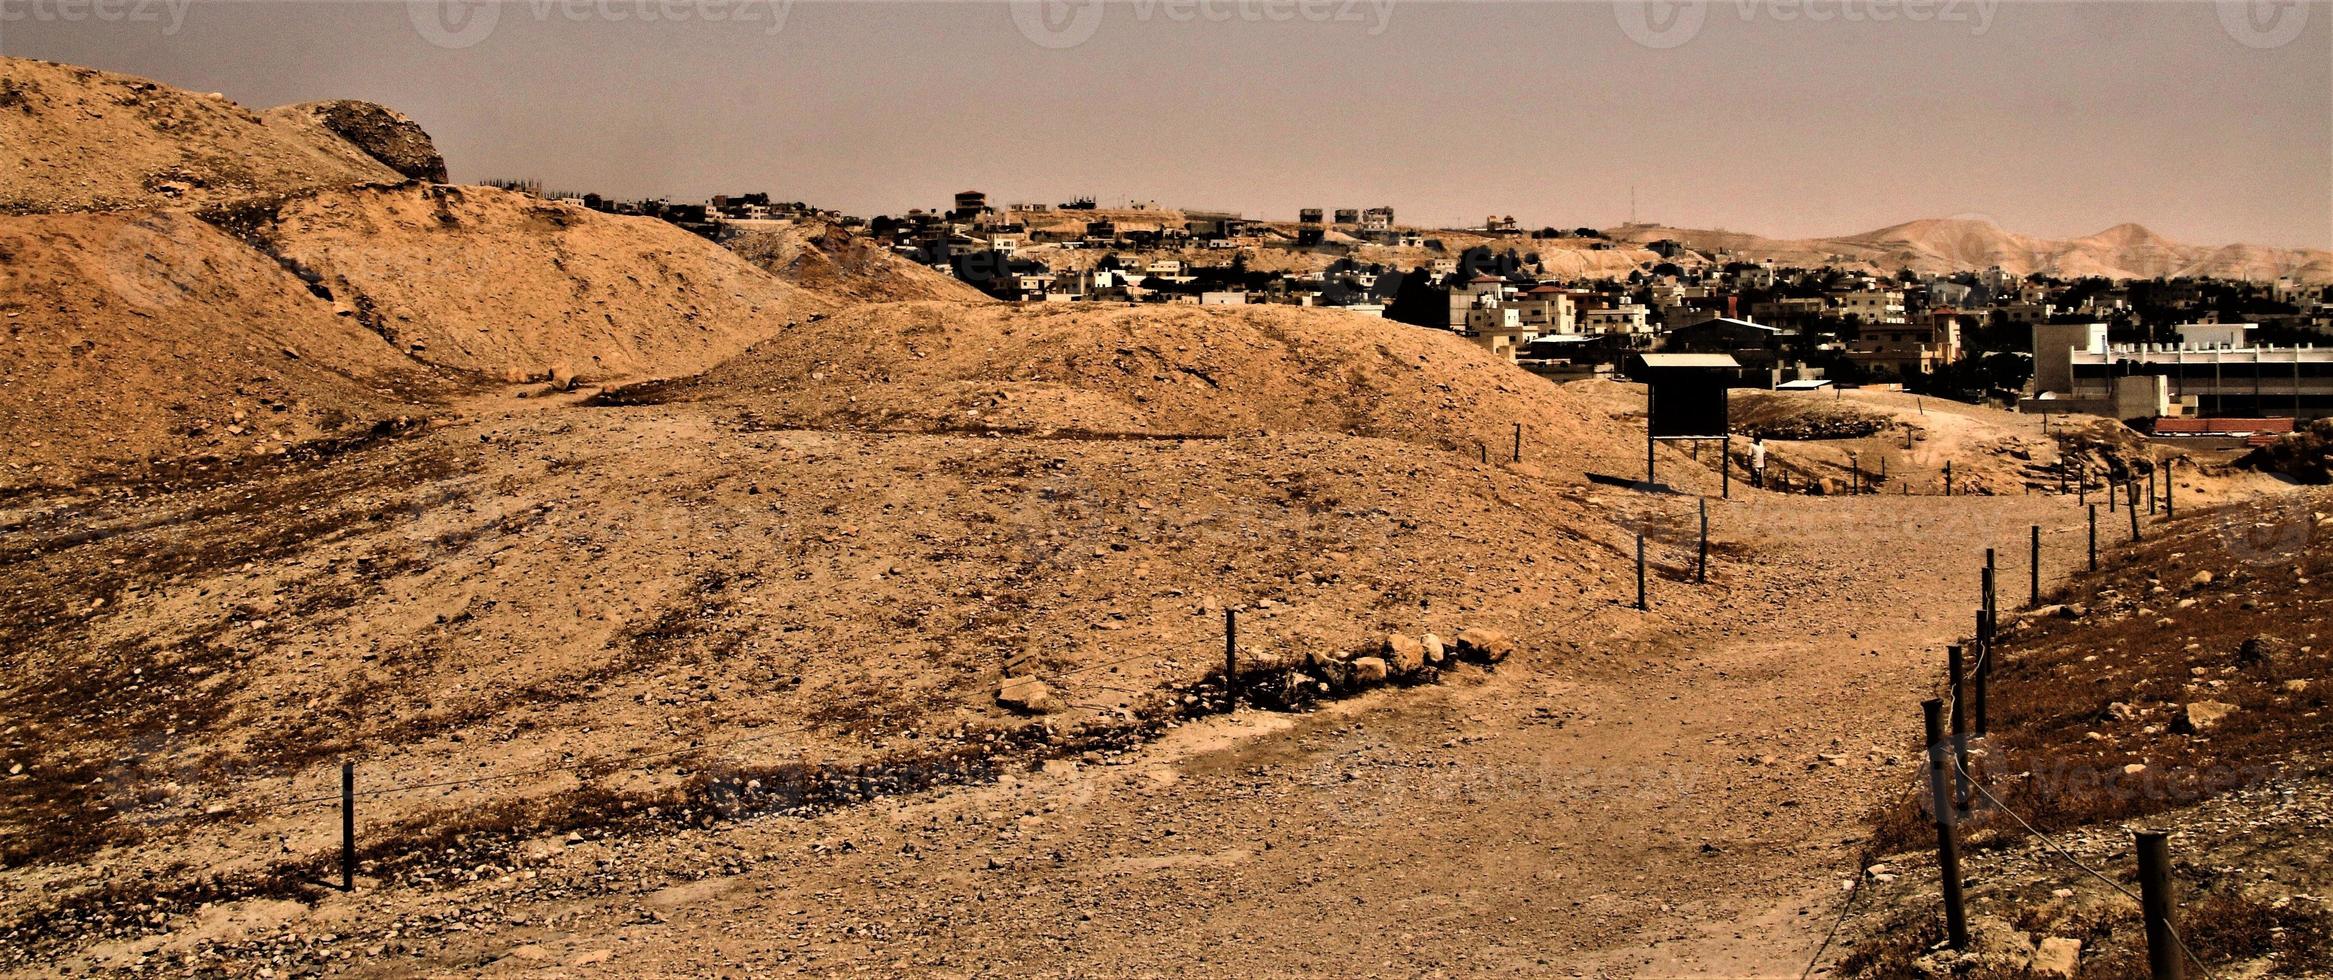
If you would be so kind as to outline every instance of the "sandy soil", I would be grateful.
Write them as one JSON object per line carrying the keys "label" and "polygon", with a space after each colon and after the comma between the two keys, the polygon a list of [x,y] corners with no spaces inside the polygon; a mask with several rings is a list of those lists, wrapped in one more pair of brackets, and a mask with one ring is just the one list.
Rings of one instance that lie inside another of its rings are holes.
{"label": "sandy soil", "polygon": [[[809,820],[762,818],[700,830],[568,843],[549,838],[471,882],[320,895],[317,906],[262,914],[244,942],[294,932],[330,956],[379,949],[341,964],[358,972],[480,966],[526,971],[563,963],[606,974],[759,968],[1138,973],[1187,971],[1783,975],[1805,965],[1862,841],[1856,818],[1914,771],[1895,758],[1940,652],[1969,610],[1982,543],[2015,555],[2026,522],[2046,522],[2059,542],[2071,508],[2048,498],[1810,498],[1750,493],[1712,509],[1726,551],[1706,588],[1659,582],[1652,614],[1625,609],[1626,586],[1550,604],[1518,623],[1532,649],[1492,674],[1471,673],[1439,687],[1379,693],[1305,717],[1249,712],[1183,727],[1138,753],[1050,767],[1000,784],[880,802]],[[92,955],[118,962],[168,941],[214,940],[231,956],[237,936],[196,934],[104,947]],[[294,846],[324,847],[332,830],[329,811],[312,814]],[[1894,573],[1872,574],[1879,553]]]}

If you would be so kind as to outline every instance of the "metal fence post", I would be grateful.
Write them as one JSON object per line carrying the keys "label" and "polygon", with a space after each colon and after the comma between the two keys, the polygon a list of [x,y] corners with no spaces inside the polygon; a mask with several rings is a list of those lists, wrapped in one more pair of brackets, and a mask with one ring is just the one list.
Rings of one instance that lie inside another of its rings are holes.
{"label": "metal fence post", "polygon": [[2041,525],[2030,526],[2029,606],[2039,606],[2041,573],[2040,568],[2041,546]]}
{"label": "metal fence post", "polygon": [[1225,682],[1227,695],[1226,710],[1236,706],[1237,694],[1237,633],[1236,610],[1226,607],[1224,614],[1224,632]]}
{"label": "metal fence post", "polygon": [[344,760],[341,769],[342,794],[341,799],[342,835],[341,862],[341,887],[343,891],[353,892],[356,860],[354,803],[355,785],[353,762]]}
{"label": "metal fence post", "polygon": [[1699,502],[1699,542],[1696,575],[1696,583],[1706,583],[1706,574],[1708,562],[1708,512],[1706,499],[1702,498]]}
{"label": "metal fence post", "polygon": [[1945,776],[1946,750],[1942,730],[1942,702],[1938,699],[1928,699],[1923,705],[1932,809],[1937,837],[1940,873],[1946,915],[1949,944],[1955,951],[1965,951],[1969,944],[1963,897],[1960,865],[1955,828],[1955,813]]}
{"label": "metal fence post", "polygon": [[1649,611],[1646,578],[1646,537],[1641,533],[1636,536],[1636,562],[1637,608],[1641,611]]}
{"label": "metal fence post", "polygon": [[2097,542],[2097,510],[2096,505],[2087,505],[2088,525],[2088,563],[2090,571],[2095,572],[2099,569]]}
{"label": "metal fence post", "polygon": [[2151,980],[2183,980],[2184,962],[2174,933],[2173,916],[2174,902],[2167,845],[2168,830],[2135,830],[2143,915]]}
{"label": "metal fence post", "polygon": [[2128,515],[2130,527],[2130,538],[2132,543],[2138,543],[2141,539],[2141,535],[2138,511],[2138,489],[2134,478],[2129,484]]}

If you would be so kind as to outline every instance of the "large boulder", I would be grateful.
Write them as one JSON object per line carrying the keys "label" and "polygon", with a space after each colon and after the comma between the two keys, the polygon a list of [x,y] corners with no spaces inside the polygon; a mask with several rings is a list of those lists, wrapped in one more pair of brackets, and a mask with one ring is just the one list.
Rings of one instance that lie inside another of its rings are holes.
{"label": "large boulder", "polygon": [[1426,647],[1419,641],[1397,633],[1386,635],[1382,648],[1382,656],[1396,674],[1407,674],[1417,672],[1424,667],[1427,657]]}
{"label": "large boulder", "polygon": [[1456,638],[1457,652],[1462,657],[1493,664],[1501,662],[1511,656],[1515,648],[1512,640],[1501,631],[1483,628],[1469,628],[1460,632]]}
{"label": "large boulder", "polygon": [[1019,677],[1009,679],[999,687],[996,699],[999,704],[1016,712],[1034,715],[1050,713],[1059,710],[1060,704],[1050,686],[1033,678]]}
{"label": "large boulder", "polygon": [[2207,732],[2217,727],[2230,715],[2238,711],[2238,706],[2230,703],[2205,700],[2192,702],[2184,706],[2179,727],[2184,731],[2191,733]]}
{"label": "large boulder", "polygon": [[2049,937],[2040,941],[2033,956],[2030,969],[2034,974],[2073,977],[2078,969],[2081,940],[2061,937]]}

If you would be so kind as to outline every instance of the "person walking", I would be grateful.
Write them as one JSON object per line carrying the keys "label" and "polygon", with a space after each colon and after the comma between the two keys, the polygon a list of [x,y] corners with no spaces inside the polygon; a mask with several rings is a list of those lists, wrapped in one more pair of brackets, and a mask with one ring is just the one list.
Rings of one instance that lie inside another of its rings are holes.
{"label": "person walking", "polygon": [[1765,485],[1766,450],[1764,446],[1762,437],[1754,437],[1750,450],[1750,461],[1756,486],[1762,490]]}

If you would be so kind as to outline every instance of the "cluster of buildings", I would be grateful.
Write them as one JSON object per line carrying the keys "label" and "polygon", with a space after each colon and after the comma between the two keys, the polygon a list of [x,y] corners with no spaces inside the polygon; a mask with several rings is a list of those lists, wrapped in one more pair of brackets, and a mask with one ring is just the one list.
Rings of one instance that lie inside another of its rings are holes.
{"label": "cluster of buildings", "polygon": [[[1394,209],[1388,206],[1367,208],[1339,208],[1332,212],[1317,208],[1300,209],[1295,242],[1300,247],[1318,246],[1330,242],[1333,235],[1339,244],[1366,242],[1389,245],[1404,244],[1404,233],[1394,227]],[[1407,237],[1416,239],[1414,231]]]}
{"label": "cluster of buildings", "polygon": [[[718,240],[755,223],[816,218],[858,230],[902,255],[955,275],[1002,299],[1037,302],[1267,303],[1336,308],[1446,330],[1541,373],[1565,376],[1612,370],[1642,351],[1723,354],[1779,383],[1893,381],[2020,394],[2038,410],[2086,412],[2121,417],[2333,414],[2333,347],[2333,297],[2324,286],[2295,282],[2055,280],[1991,270],[1947,275],[1872,275],[1831,268],[1783,268],[1768,262],[1698,261],[1677,241],[1646,245],[1660,260],[1619,279],[1549,276],[1535,254],[1495,253],[1481,246],[1454,255],[1436,239],[1396,226],[1392,207],[1302,209],[1293,225],[1252,220],[1232,212],[1161,208],[1150,202],[1103,209],[1089,196],[1062,203],[992,206],[982,191],[962,191],[948,207],[864,220],[758,194],[718,195],[700,204],[565,198],[580,207],[663,218]],[[1421,249],[1433,256],[1412,269],[1337,259],[1320,271],[1259,272],[1248,268],[1251,257],[1275,249],[1316,255],[1365,244]],[[1974,358],[2030,358],[2022,393],[1997,373],[1956,372]],[[1492,215],[1483,232],[1517,231],[1513,217]],[[1549,230],[1514,239],[1521,245],[1553,235],[1597,236]]]}

